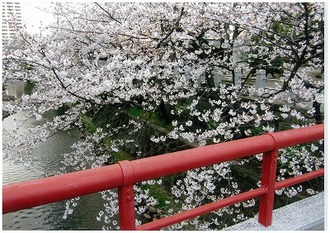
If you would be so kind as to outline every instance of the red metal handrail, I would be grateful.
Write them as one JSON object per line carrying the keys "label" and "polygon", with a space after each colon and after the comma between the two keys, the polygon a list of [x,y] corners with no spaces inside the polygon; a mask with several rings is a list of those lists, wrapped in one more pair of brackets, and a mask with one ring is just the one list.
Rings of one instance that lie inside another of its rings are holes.
{"label": "red metal handrail", "polygon": [[[276,170],[278,149],[323,139],[324,135],[324,124],[313,126],[273,133],[192,149],[130,161],[121,161],[113,165],[34,180],[3,186],[3,213],[10,212],[76,197],[114,188],[118,188],[118,194],[120,226],[122,230],[128,229],[145,230],[159,229],[239,202],[258,197],[260,198],[259,211],[259,222],[265,226],[271,225],[272,214],[275,190],[312,179],[324,175],[324,168],[276,183]],[[134,183],[170,175],[197,168],[254,155],[263,152],[261,187],[247,192],[242,193],[208,204],[136,227],[135,222],[134,191],[133,187]]]}

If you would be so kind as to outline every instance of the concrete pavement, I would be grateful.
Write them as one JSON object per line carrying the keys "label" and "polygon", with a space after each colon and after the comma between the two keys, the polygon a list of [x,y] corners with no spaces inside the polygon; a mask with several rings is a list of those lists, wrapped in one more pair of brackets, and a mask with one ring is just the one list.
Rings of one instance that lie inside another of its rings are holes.
{"label": "concrete pavement", "polygon": [[254,217],[250,219],[230,227],[222,229],[228,231],[306,231],[323,230],[325,229],[324,212],[325,208],[324,201],[324,192],[312,196],[304,199],[274,210],[273,213],[273,218],[272,225],[266,228],[262,225],[258,223],[258,214]]}

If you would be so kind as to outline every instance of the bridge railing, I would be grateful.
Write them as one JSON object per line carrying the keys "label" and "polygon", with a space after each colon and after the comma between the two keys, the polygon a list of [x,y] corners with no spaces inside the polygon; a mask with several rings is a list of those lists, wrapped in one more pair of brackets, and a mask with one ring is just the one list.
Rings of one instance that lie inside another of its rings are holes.
{"label": "bridge railing", "polygon": [[[163,228],[239,202],[254,198],[259,198],[259,222],[267,227],[271,225],[275,190],[306,181],[324,175],[324,168],[282,181],[276,183],[277,154],[279,149],[305,143],[316,141],[324,138],[324,124],[267,134],[213,145],[145,158],[131,161],[121,161],[116,164],[102,167],[18,183],[3,186],[3,213],[5,213],[68,199],[79,196],[90,194],[109,189],[118,188],[119,217],[121,230],[154,230]],[[145,224],[136,227],[135,220],[134,191],[133,187],[134,183],[171,175],[193,169],[250,156],[263,152],[262,164],[261,187],[245,192],[211,203]]]}

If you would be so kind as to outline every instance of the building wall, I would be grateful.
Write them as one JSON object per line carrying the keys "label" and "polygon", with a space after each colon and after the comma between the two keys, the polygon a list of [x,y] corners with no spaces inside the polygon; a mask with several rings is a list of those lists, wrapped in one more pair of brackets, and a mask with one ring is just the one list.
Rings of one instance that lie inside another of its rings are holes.
{"label": "building wall", "polygon": [[19,2],[1,2],[2,8],[2,46],[6,46],[12,41],[15,36],[17,32],[22,26],[22,18],[21,3]]}

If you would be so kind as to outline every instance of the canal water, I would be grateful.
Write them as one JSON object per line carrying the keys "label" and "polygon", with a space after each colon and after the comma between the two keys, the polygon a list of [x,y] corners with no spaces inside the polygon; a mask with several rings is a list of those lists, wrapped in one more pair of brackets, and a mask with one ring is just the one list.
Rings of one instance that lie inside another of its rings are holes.
{"label": "canal water", "polygon": [[[2,222],[3,230],[101,230],[104,223],[96,220],[99,212],[103,207],[103,200],[99,194],[88,195],[80,198],[72,214],[68,218],[64,219],[63,217],[66,206],[68,200],[23,210],[3,215]],[[33,150],[33,160],[30,166],[24,166],[24,164],[18,161],[2,159],[2,183],[7,184],[34,179],[46,177],[47,174],[52,174],[60,169],[63,158],[62,154],[67,153],[71,151],[70,145],[80,139],[80,133],[76,128],[71,130],[61,132],[51,137]],[[22,124],[19,131],[23,132],[32,124],[38,124],[38,122],[31,119],[23,124],[24,112],[19,112],[14,115],[8,117],[3,120],[3,128],[10,129],[14,127],[14,124]],[[21,82],[10,82],[7,87],[6,94],[19,98],[24,93],[24,84]],[[53,117],[56,112],[52,111],[43,116],[44,119]],[[2,142],[9,140],[7,136],[2,134]]]}

